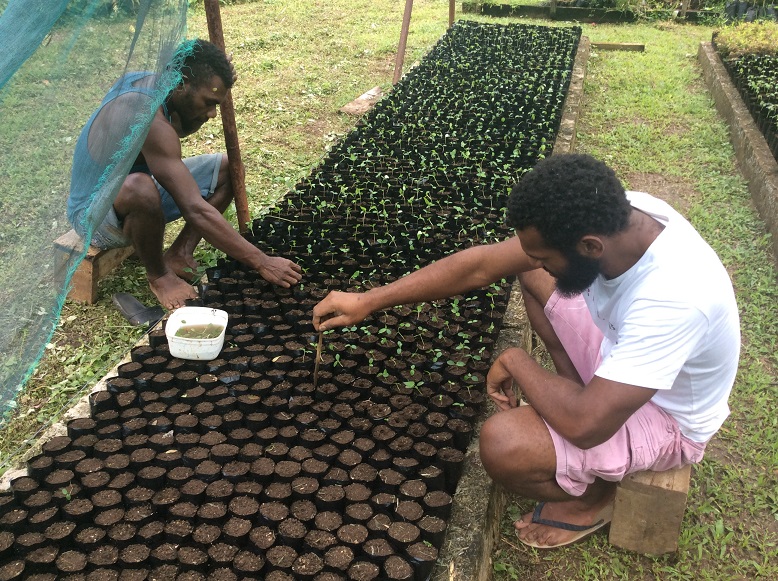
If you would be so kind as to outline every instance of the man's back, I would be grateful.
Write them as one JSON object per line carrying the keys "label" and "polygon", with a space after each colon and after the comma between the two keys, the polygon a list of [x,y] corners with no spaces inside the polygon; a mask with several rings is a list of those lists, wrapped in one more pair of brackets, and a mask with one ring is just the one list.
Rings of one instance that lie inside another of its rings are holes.
{"label": "man's back", "polygon": [[138,121],[138,112],[147,112],[154,92],[155,74],[147,72],[130,72],[122,76],[111,88],[103,99],[99,108],[92,114],[82,130],[75,148],[67,210],[69,219],[78,232],[80,214],[88,205],[108,166],[116,162],[113,157],[119,146]]}
{"label": "man's back", "polygon": [[595,374],[606,379],[659,390],[651,400],[676,418],[685,435],[695,441],[706,441],[720,426],[729,413],[727,400],[737,369],[740,342],[738,313],[732,286],[726,271],[715,253],[687,221],[664,202],[643,193],[628,192],[631,204],[664,225],[664,229],[636,264],[620,276],[609,281],[599,276],[586,297],[595,322],[605,336],[601,350],[603,360]]}

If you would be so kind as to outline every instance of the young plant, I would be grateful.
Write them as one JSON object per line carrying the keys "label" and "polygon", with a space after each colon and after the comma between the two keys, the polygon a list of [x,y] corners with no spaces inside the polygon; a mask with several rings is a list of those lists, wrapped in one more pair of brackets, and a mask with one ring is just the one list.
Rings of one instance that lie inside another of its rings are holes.
{"label": "young plant", "polygon": [[409,380],[403,382],[404,387],[408,389],[413,389],[419,392],[420,394],[421,390],[421,386],[424,385],[424,382],[420,380],[418,381]]}

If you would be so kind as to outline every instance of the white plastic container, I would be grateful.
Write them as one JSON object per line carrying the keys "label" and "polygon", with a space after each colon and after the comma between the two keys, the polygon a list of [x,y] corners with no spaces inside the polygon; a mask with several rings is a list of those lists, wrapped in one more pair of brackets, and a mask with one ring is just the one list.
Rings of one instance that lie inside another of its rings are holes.
{"label": "white plastic container", "polygon": [[[174,357],[191,360],[212,360],[217,358],[224,344],[226,327],[228,320],[228,313],[222,310],[204,307],[183,307],[174,311],[168,318],[165,328],[170,354]],[[219,337],[204,339],[179,337],[175,334],[181,327],[189,325],[205,325],[214,324],[222,327]]]}

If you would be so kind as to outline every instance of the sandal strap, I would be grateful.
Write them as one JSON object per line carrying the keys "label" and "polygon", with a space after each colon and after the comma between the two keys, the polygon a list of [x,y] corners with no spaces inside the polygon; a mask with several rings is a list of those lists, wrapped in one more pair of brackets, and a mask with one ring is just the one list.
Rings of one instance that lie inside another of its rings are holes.
{"label": "sandal strap", "polygon": [[541,512],[546,503],[544,501],[537,504],[531,520],[532,523],[539,524],[570,531],[578,532],[585,531],[592,528],[600,526],[604,522],[604,518],[591,525],[579,525],[548,519],[541,518]]}

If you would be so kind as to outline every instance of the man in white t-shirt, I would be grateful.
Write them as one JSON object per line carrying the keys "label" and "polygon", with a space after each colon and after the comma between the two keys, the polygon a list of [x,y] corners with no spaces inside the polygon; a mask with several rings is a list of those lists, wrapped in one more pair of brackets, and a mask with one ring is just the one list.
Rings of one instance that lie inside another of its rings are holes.
{"label": "man in white t-shirt", "polygon": [[[515,524],[521,542],[541,549],[565,546],[609,524],[616,484],[628,473],[647,469],[664,470],[700,461],[707,443],[729,414],[727,402],[735,377],[740,343],[738,312],[730,279],[715,253],[685,219],[665,203],[644,193],[625,191],[611,169],[589,156],[573,154],[544,159],[513,188],[508,206],[508,222],[517,230],[517,237],[495,245],[475,247],[443,259],[388,285],[360,294],[332,293],[314,308],[314,325],[320,329],[352,324],[381,308],[460,294],[515,273],[520,277],[528,318],[553,358],[557,372],[547,371],[522,349],[508,349],[497,358],[487,375],[487,391],[500,411],[485,421],[480,434],[480,456],[489,475],[505,489],[540,501],[533,513],[525,515]],[[513,385],[517,386],[530,406],[518,406]]]}

